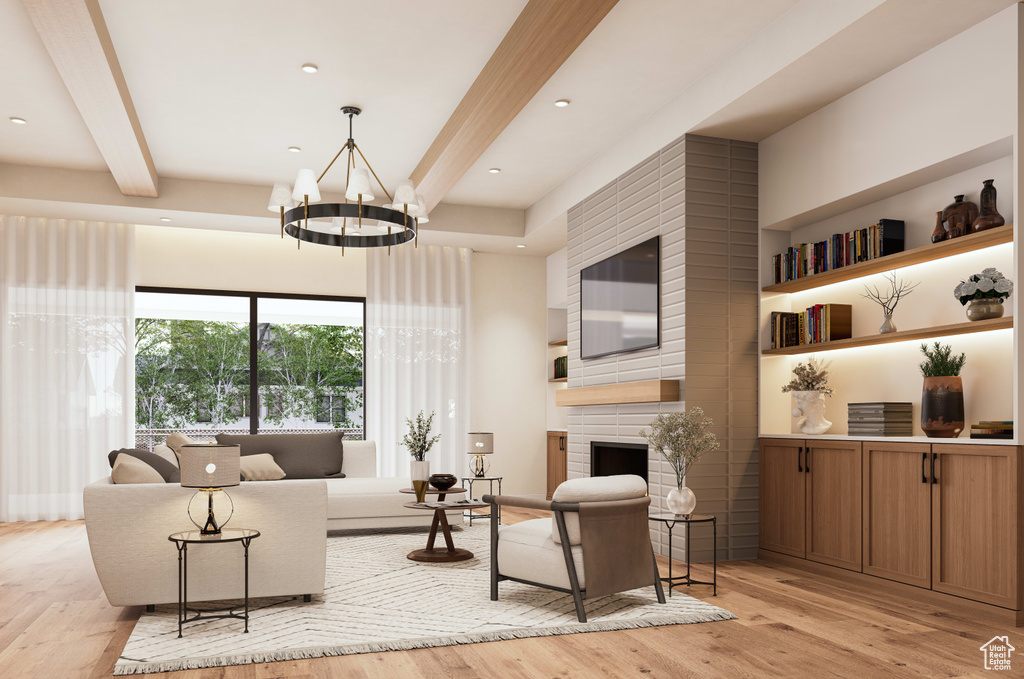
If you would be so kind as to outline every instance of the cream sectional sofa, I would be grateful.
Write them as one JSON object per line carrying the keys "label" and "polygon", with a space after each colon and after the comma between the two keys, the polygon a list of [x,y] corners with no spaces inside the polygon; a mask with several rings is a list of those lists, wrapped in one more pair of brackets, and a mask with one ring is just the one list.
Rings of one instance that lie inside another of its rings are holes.
{"label": "cream sectional sofa", "polygon": [[[245,482],[228,490],[235,510],[227,527],[255,528],[262,533],[250,547],[250,597],[321,594],[324,590],[326,566],[326,534],[328,530],[362,528],[366,529],[429,526],[433,512],[403,507],[414,498],[398,491],[411,485],[408,477],[376,478],[376,449],[373,441],[345,441],[342,468],[345,478]],[[116,484],[108,477],[84,488],[86,526],[94,565],[109,603],[119,606],[177,603],[177,551],[167,536],[176,531],[194,529],[187,515],[187,503],[195,491],[175,484]],[[242,546],[236,545],[194,545],[189,548],[189,601],[200,601],[240,598],[243,594]],[[449,513],[451,524],[461,524],[460,509]],[[464,494],[452,494],[446,499],[459,500]]]}

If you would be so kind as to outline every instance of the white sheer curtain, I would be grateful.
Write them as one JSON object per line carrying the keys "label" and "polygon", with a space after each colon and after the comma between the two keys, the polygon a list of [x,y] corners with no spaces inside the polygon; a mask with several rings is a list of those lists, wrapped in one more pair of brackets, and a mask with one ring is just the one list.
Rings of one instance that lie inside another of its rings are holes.
{"label": "white sheer curtain", "polygon": [[446,472],[461,475],[466,465],[464,443],[469,417],[468,355],[471,263],[471,250],[409,245],[393,248],[390,257],[385,248],[371,249],[368,256],[366,406],[366,437],[377,442],[379,474],[386,477],[408,476],[410,455],[400,442],[407,428],[405,421],[421,411],[436,413],[432,429],[442,437],[427,455],[432,472]]}
{"label": "white sheer curtain", "polygon": [[134,424],[134,330],[133,326],[134,272],[134,227],[130,225],[0,216],[0,439],[0,521],[81,519],[83,486],[110,473],[106,455],[112,448],[131,447]]}

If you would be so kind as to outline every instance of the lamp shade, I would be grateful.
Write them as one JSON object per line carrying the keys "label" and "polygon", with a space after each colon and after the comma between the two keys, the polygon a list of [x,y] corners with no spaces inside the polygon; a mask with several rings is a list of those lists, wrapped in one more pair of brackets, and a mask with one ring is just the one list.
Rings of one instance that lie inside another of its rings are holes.
{"label": "lamp shade", "polygon": [[321,197],[319,191],[315,172],[310,169],[300,169],[298,173],[292,194],[292,198],[298,203],[302,202],[307,195],[311,202],[321,201]]}
{"label": "lamp shade", "polygon": [[272,192],[268,206],[268,211],[277,212],[282,208],[289,209],[295,207],[295,203],[292,197],[292,191],[288,184],[282,183],[275,183],[273,187]]}
{"label": "lamp shade", "polygon": [[181,477],[181,486],[192,488],[221,488],[240,485],[240,445],[206,444],[187,444],[182,446],[179,460]]}
{"label": "lamp shade", "polygon": [[400,211],[406,209],[409,215],[416,216],[419,210],[419,205],[412,180],[408,179],[399,182],[396,189],[393,201],[393,209]]}
{"label": "lamp shade", "polygon": [[361,198],[364,202],[374,200],[374,195],[371,188],[369,173],[366,168],[352,168],[346,192],[346,198],[351,201],[357,201]]}
{"label": "lamp shade", "polygon": [[429,222],[425,200],[421,194],[416,194],[417,201],[419,208],[417,215],[416,215],[418,224],[426,223]]}
{"label": "lamp shade", "polygon": [[493,433],[472,432],[467,434],[467,454],[476,455],[489,454],[493,454]]}

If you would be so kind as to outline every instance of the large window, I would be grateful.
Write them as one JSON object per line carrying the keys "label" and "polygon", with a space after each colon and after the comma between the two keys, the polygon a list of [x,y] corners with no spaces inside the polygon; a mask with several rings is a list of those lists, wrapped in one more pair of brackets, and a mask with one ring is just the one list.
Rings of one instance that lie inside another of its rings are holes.
{"label": "large window", "polygon": [[136,294],[136,445],[149,449],[172,431],[181,431],[200,440],[210,440],[217,432],[300,431],[339,429],[349,438],[363,438],[364,301],[359,299],[139,288]]}

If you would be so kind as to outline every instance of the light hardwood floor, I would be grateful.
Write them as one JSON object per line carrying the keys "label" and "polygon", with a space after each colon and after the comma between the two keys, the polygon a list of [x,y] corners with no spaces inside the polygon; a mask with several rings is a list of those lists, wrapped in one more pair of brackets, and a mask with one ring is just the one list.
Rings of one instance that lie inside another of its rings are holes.
{"label": "light hardwood floor", "polygon": [[[985,676],[979,646],[994,636],[1007,634],[1020,655],[1012,659],[1018,677],[1024,669],[1024,634],[966,611],[932,606],[858,584],[850,584],[768,563],[750,561],[719,564],[719,597],[711,597],[710,587],[694,586],[690,594],[733,611],[740,619],[724,622],[538,638],[429,649],[154,674],[164,679],[369,678],[523,678],[650,677],[659,679],[733,677],[952,677]],[[50,679],[107,677],[143,609],[110,607],[103,596],[91,562],[83,522],[0,524],[0,679],[39,677]],[[502,518],[510,522],[545,515],[539,512],[507,510]],[[696,566],[695,577],[709,579],[710,567]]]}

